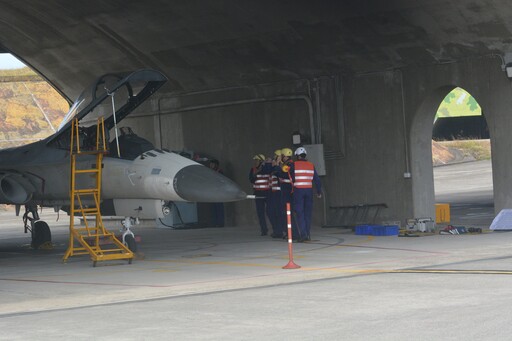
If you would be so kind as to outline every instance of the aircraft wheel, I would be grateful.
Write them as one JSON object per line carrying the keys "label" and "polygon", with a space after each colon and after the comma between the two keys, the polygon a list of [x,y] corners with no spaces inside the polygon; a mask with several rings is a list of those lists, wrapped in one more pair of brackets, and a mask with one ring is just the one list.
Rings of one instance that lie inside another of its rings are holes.
{"label": "aircraft wheel", "polygon": [[137,251],[137,245],[135,240],[133,236],[129,234],[128,233],[125,237],[125,243],[129,250],[136,254]]}
{"label": "aircraft wheel", "polygon": [[42,245],[46,243],[51,243],[51,232],[49,227],[47,223],[43,221],[35,221],[33,230],[34,228],[32,235],[32,241],[31,246],[35,249],[39,249],[41,245]]}

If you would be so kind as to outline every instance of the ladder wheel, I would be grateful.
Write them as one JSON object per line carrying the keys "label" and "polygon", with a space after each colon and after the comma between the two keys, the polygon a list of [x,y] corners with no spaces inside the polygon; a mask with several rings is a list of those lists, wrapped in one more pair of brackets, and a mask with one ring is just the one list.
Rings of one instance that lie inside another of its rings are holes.
{"label": "ladder wheel", "polygon": [[97,261],[93,261],[93,267],[96,267],[97,263]]}
{"label": "ladder wheel", "polygon": [[132,264],[133,258],[131,258],[128,260],[128,264]]}
{"label": "ladder wheel", "polygon": [[125,243],[129,250],[136,254],[137,251],[137,245],[135,240],[133,236],[129,234],[128,233],[125,237]]}

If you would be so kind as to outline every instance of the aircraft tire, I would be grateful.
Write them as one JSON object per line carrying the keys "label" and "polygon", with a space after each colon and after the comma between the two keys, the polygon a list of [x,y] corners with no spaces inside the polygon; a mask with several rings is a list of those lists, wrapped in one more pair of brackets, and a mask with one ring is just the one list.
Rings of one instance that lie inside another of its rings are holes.
{"label": "aircraft tire", "polygon": [[137,245],[135,240],[133,236],[129,234],[125,236],[125,243],[129,250],[136,254],[137,251]]}
{"label": "aircraft tire", "polygon": [[36,221],[34,224],[34,230],[32,234],[32,241],[31,246],[35,249],[39,249],[41,245],[45,244],[46,243],[51,243],[52,238],[51,237],[51,233],[50,229],[48,225],[45,221]]}

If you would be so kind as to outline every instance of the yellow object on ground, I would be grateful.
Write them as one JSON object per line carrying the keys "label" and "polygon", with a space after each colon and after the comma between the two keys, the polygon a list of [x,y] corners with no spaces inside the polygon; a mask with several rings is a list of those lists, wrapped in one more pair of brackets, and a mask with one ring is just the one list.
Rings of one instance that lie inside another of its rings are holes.
{"label": "yellow object on ground", "polygon": [[449,223],[450,221],[450,204],[446,204],[442,203],[444,204],[437,204],[435,205],[436,209],[436,218],[435,220],[436,224],[443,223]]}

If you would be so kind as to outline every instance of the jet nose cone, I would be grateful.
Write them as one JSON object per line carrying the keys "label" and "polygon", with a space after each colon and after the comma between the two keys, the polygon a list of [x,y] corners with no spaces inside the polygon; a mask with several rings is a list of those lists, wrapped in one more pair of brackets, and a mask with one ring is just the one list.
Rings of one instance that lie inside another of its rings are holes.
{"label": "jet nose cone", "polygon": [[224,176],[202,165],[189,165],[178,171],[174,179],[174,188],[177,194],[182,198],[188,201],[197,202],[228,202],[246,199],[246,193],[239,188],[237,184]]}

